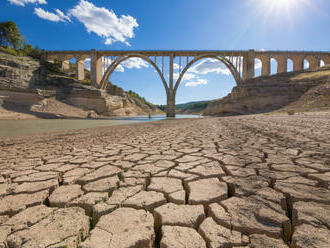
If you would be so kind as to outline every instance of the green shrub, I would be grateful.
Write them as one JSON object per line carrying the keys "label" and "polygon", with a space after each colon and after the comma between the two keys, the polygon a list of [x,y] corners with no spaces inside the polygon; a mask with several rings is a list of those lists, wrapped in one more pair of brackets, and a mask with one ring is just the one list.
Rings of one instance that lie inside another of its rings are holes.
{"label": "green shrub", "polygon": [[17,51],[13,49],[10,47],[0,47],[0,52],[3,52],[11,55],[16,56],[18,55]]}

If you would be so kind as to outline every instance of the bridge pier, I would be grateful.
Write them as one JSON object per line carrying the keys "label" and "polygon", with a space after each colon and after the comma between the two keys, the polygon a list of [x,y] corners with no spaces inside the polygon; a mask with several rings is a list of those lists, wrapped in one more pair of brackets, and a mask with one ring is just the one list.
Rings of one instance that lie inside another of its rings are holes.
{"label": "bridge pier", "polygon": [[322,57],[323,62],[324,60],[325,66],[330,66],[330,56],[326,56]]}
{"label": "bridge pier", "polygon": [[274,58],[277,60],[278,64],[277,73],[282,73],[287,72],[287,57],[285,57],[279,56]]}
{"label": "bridge pier", "polygon": [[253,78],[255,74],[255,51],[251,49],[252,50],[249,50],[247,55],[243,56],[243,80],[250,79],[248,78]]}
{"label": "bridge pier", "polygon": [[294,56],[293,58],[292,56],[293,66],[293,71],[302,71],[304,68],[304,57],[302,56]]}
{"label": "bridge pier", "polygon": [[167,95],[167,100],[166,113],[167,117],[175,117],[175,102],[176,92],[172,89],[168,89],[166,93]]}
{"label": "bridge pier", "polygon": [[271,62],[270,57],[264,57],[261,59],[262,65],[262,76],[266,76],[270,75],[271,68],[270,70],[271,65],[270,62]]}
{"label": "bridge pier", "polygon": [[85,79],[84,62],[85,59],[84,59],[80,57],[76,57],[76,78],[79,80],[83,80]]}
{"label": "bridge pier", "polygon": [[92,50],[91,53],[91,84],[96,87],[99,88],[100,88],[100,84],[102,79],[102,56],[99,55],[96,50]]}
{"label": "bridge pier", "polygon": [[320,66],[320,58],[314,56],[310,56],[306,58],[308,60],[309,64],[309,69],[315,70],[319,68]]}
{"label": "bridge pier", "polygon": [[61,69],[64,71],[66,71],[70,69],[70,61],[68,60],[61,60]]}
{"label": "bridge pier", "polygon": [[168,57],[170,58],[169,63],[169,83],[168,88],[166,88],[167,99],[167,103],[166,112],[167,117],[175,117],[175,100],[176,92],[173,87],[174,73],[174,55],[172,54]]}

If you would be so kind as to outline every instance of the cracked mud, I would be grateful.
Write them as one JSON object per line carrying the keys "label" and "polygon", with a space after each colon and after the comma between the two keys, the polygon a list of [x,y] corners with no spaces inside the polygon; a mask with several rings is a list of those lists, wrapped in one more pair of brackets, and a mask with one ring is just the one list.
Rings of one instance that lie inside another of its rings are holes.
{"label": "cracked mud", "polygon": [[250,116],[185,120],[175,120],[116,127],[108,127],[0,140],[0,248],[34,248],[38,247],[95,248],[141,248],[166,247],[187,248],[251,247],[330,247],[330,114],[287,116]]}

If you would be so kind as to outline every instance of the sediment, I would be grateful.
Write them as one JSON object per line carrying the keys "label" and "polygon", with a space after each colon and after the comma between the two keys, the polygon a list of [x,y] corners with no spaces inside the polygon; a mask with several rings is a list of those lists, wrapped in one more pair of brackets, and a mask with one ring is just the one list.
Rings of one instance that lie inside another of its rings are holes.
{"label": "sediment", "polygon": [[328,247],[330,240],[330,138],[330,113],[315,113],[306,115],[260,115],[182,120],[171,120],[149,123],[60,132],[42,135],[0,139],[0,247],[69,247],[92,248],[115,247],[119,248],[142,247],[214,248],[219,247]]}

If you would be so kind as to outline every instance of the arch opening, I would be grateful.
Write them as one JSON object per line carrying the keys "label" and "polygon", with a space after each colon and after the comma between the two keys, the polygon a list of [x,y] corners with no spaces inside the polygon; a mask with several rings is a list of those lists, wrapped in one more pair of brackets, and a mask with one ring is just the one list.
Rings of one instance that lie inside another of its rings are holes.
{"label": "arch opening", "polygon": [[[205,101],[217,99],[225,96],[237,85],[236,81],[227,65],[220,60],[211,56],[204,56],[197,59],[192,59],[188,64],[184,63],[182,72],[177,68],[175,71],[175,78],[179,83],[175,89],[176,101],[178,104],[190,102],[196,102],[195,105],[204,105]],[[226,61],[234,66],[234,65],[238,64],[241,59],[225,57]],[[179,59],[175,59],[175,63],[177,63]],[[180,75],[182,79],[179,79]]]}
{"label": "arch opening", "polygon": [[310,64],[309,60],[305,58],[303,62],[303,69],[306,70],[310,68]]}
{"label": "arch opening", "polygon": [[167,91],[168,87],[166,81],[162,73],[158,67],[157,64],[152,61],[149,57],[139,54],[128,54],[128,55],[121,57],[120,57],[116,60],[113,61],[110,65],[105,71],[100,84],[101,85],[101,89],[105,90],[108,84],[112,74],[122,63],[129,59],[134,58],[138,58],[142,59],[152,65],[153,67],[159,75],[163,84],[163,85]]}
{"label": "arch opening", "polygon": [[166,94],[163,89],[162,85],[159,81],[159,73],[154,73],[158,71],[151,62],[151,58],[146,59],[131,54],[128,56],[123,56],[115,58],[105,56],[102,60],[102,71],[104,72],[100,86],[102,90],[105,90],[109,93],[114,91],[119,92],[122,96],[123,89],[128,94],[143,101],[147,101],[156,104],[163,104],[163,101],[166,100]]}
{"label": "arch opening", "polygon": [[260,77],[262,74],[262,62],[259,58],[255,58],[255,77]]}
{"label": "arch opening", "polygon": [[273,58],[272,57],[270,61],[270,65],[271,71],[270,69],[270,74],[273,75],[278,73],[278,65],[279,67],[277,59]]}
{"label": "arch opening", "polygon": [[204,55],[202,56],[196,57],[186,65],[182,72],[180,73],[178,78],[175,84],[174,91],[175,93],[178,88],[180,84],[180,83],[188,70],[190,69],[192,65],[199,61],[203,59],[213,59],[217,60],[226,66],[229,71],[233,76],[237,85],[240,85],[241,83],[241,77],[239,72],[231,62],[226,58],[222,56],[216,56]]}
{"label": "arch opening", "polygon": [[294,67],[294,63],[292,59],[288,58],[287,61],[287,72],[293,72]]}

